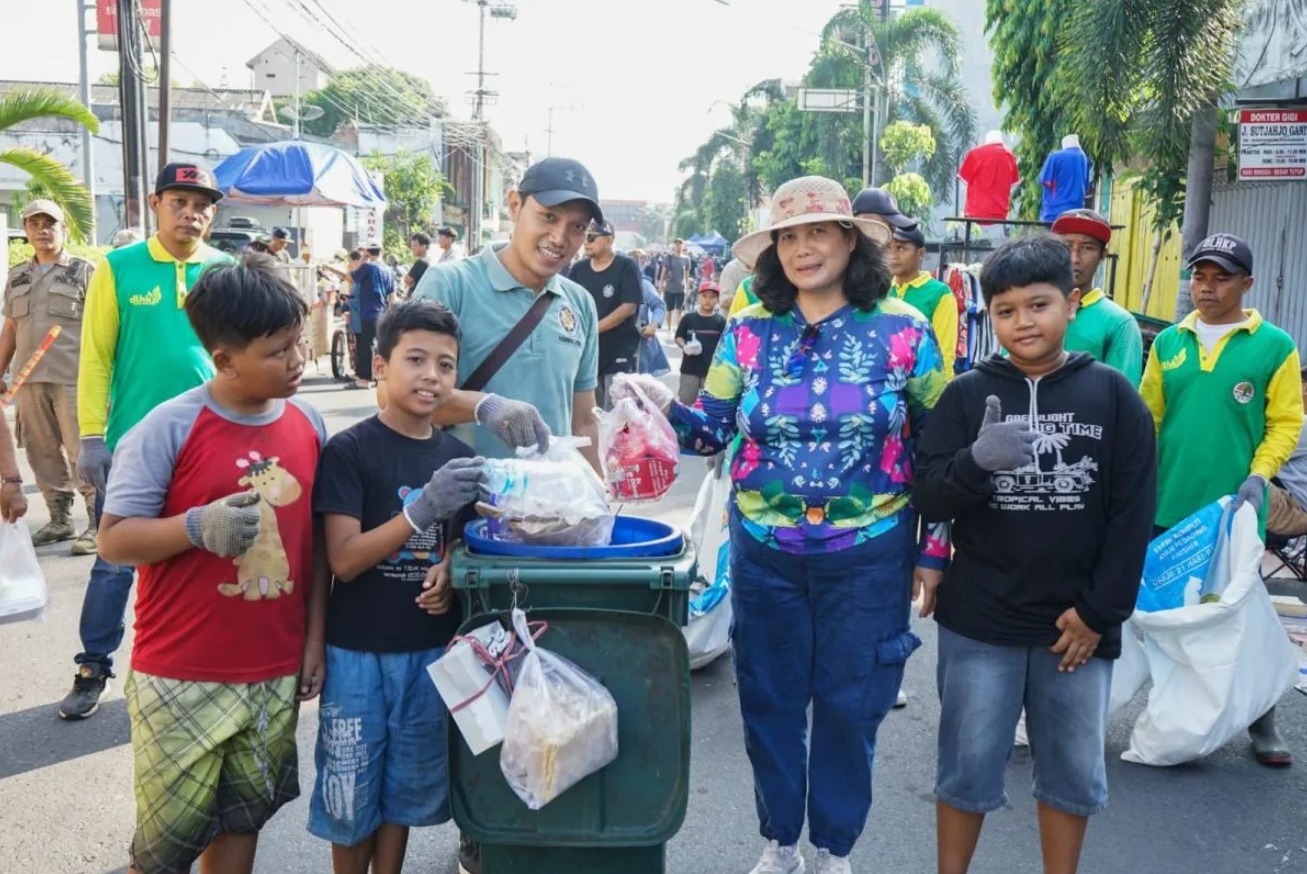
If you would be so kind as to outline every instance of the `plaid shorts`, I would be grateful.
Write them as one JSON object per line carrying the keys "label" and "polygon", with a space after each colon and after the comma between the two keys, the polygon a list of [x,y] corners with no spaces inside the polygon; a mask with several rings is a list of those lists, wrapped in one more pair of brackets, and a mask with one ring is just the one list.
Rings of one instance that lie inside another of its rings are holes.
{"label": "plaid shorts", "polygon": [[131,846],[131,860],[137,874],[170,874],[186,872],[219,832],[245,834],[257,832],[281,806],[299,796],[296,738],[298,677],[290,676],[252,684],[228,684],[167,679],[132,671],[125,686],[134,758],[134,789],[137,807],[136,829]]}

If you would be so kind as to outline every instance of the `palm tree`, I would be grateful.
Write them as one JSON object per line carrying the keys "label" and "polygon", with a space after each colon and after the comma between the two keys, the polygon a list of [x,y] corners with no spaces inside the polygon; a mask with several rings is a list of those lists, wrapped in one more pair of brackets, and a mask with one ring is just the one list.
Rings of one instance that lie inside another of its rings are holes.
{"label": "palm tree", "polygon": [[[861,88],[863,59],[848,43],[864,44],[869,35],[881,53],[879,68],[887,78],[884,120],[879,129],[899,119],[929,126],[936,136],[938,151],[923,165],[922,174],[937,194],[952,190],[952,182],[964,153],[976,140],[976,119],[958,69],[961,52],[961,35],[951,20],[937,9],[916,8],[882,21],[879,5],[867,0],[858,0],[857,6],[844,9],[830,19],[823,30],[826,43],[809,70],[808,79],[812,87],[837,88]],[[842,120],[846,129],[850,122],[836,115],[825,124],[832,129]],[[861,129],[853,139],[861,156]],[[825,144],[833,148],[834,130],[828,132]]]}
{"label": "palm tree", "polygon": [[1038,456],[1053,451],[1056,455],[1054,471],[1065,468],[1062,452],[1069,444],[1071,436],[1062,432],[1040,432],[1033,446],[1036,456],[1035,461],[1036,467],[1039,471]]}
{"label": "palm tree", "polygon": [[[45,189],[51,198],[63,208],[70,236],[75,240],[82,240],[92,223],[94,206],[88,191],[69,168],[48,155],[20,146],[0,150],[0,161],[16,167],[32,175],[34,183]],[[19,88],[0,97],[0,132],[33,119],[53,116],[72,120],[87,128],[93,133],[98,132],[99,122],[95,115],[80,102],[56,90],[45,88]]]}

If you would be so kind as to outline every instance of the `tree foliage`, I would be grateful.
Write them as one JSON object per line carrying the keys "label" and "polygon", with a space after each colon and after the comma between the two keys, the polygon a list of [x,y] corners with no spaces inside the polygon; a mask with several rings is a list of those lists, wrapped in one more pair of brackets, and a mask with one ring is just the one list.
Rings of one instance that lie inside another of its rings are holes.
{"label": "tree foliage", "polygon": [[435,95],[430,84],[426,79],[404,71],[377,65],[367,65],[342,72],[332,77],[324,87],[305,95],[303,102],[320,107],[325,112],[320,118],[304,122],[303,129],[308,133],[319,136],[331,136],[342,123],[354,121],[363,124],[399,126],[426,126],[432,116],[444,117],[448,112],[444,102]]}
{"label": "tree foliage", "polygon": [[[33,184],[42,190],[63,209],[70,238],[79,242],[85,239],[93,220],[94,205],[88,191],[68,167],[50,156],[22,146],[0,150],[0,163],[9,164],[29,174]],[[95,133],[100,129],[98,119],[90,110],[78,101],[56,90],[45,88],[20,88],[0,97],[0,132],[30,120],[43,117],[60,117],[74,121]]]}
{"label": "tree foliage", "polygon": [[887,165],[897,174],[904,172],[908,167],[920,161],[929,160],[936,152],[936,142],[929,126],[903,121],[899,121],[890,125],[884,130],[879,144]]}
{"label": "tree foliage", "polygon": [[386,213],[386,249],[398,249],[400,254],[408,253],[407,241],[412,234],[421,230],[431,235],[435,229],[435,206],[438,199],[453,191],[430,154],[400,151],[391,156],[376,153],[363,159],[363,163],[368,169],[382,173],[387,206]]}

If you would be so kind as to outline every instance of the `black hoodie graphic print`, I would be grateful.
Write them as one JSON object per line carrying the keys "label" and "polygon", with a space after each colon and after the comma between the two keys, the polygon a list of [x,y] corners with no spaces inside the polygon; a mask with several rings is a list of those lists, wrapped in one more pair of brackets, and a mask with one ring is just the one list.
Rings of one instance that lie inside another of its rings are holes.
{"label": "black hoodie graphic print", "polygon": [[[1156,498],[1155,423],[1137,391],[1121,374],[1082,353],[1072,353],[1061,368],[1038,379],[1029,379],[1007,360],[995,355],[949,383],[916,442],[913,501],[926,521],[952,521],[953,558],[938,592],[935,616],[940,625],[968,638],[997,645],[1052,646],[1060,636],[1055,620],[1071,606],[1102,638],[1095,656],[1114,660],[1120,654],[1120,625],[1133,612],[1154,517]],[[1004,420],[1027,419],[1039,433],[1034,464],[1015,471],[985,472],[971,456],[990,394],[1000,398]]]}

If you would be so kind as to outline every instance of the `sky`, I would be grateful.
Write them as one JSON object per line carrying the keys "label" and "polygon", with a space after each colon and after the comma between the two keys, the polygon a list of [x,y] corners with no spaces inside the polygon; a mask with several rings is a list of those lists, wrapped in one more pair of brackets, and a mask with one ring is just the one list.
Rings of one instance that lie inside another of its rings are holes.
{"label": "sky", "polygon": [[[840,0],[625,0],[517,0],[518,16],[513,22],[486,18],[486,69],[498,74],[487,81],[501,96],[485,114],[508,148],[545,155],[551,106],[553,110],[552,154],[579,158],[596,177],[602,198],[670,202],[681,175],[676,165],[730,117],[723,101],[736,101],[749,86],[765,78],[800,79],[818,45],[821,26],[840,7]],[[352,48],[370,61],[375,59],[426,77],[461,119],[471,114],[465,93],[475,87],[478,50],[478,7],[465,0],[173,0],[174,79],[187,84],[198,79],[211,86],[248,87],[251,75],[244,64],[284,32],[342,69],[364,63],[339,40],[305,18],[322,18],[322,6],[348,31]],[[0,56],[0,78],[77,81],[76,0],[30,3],[3,0],[6,42]],[[117,68],[117,55],[93,48],[89,56],[92,78]],[[32,39],[12,39],[22,33],[42,35]]]}

